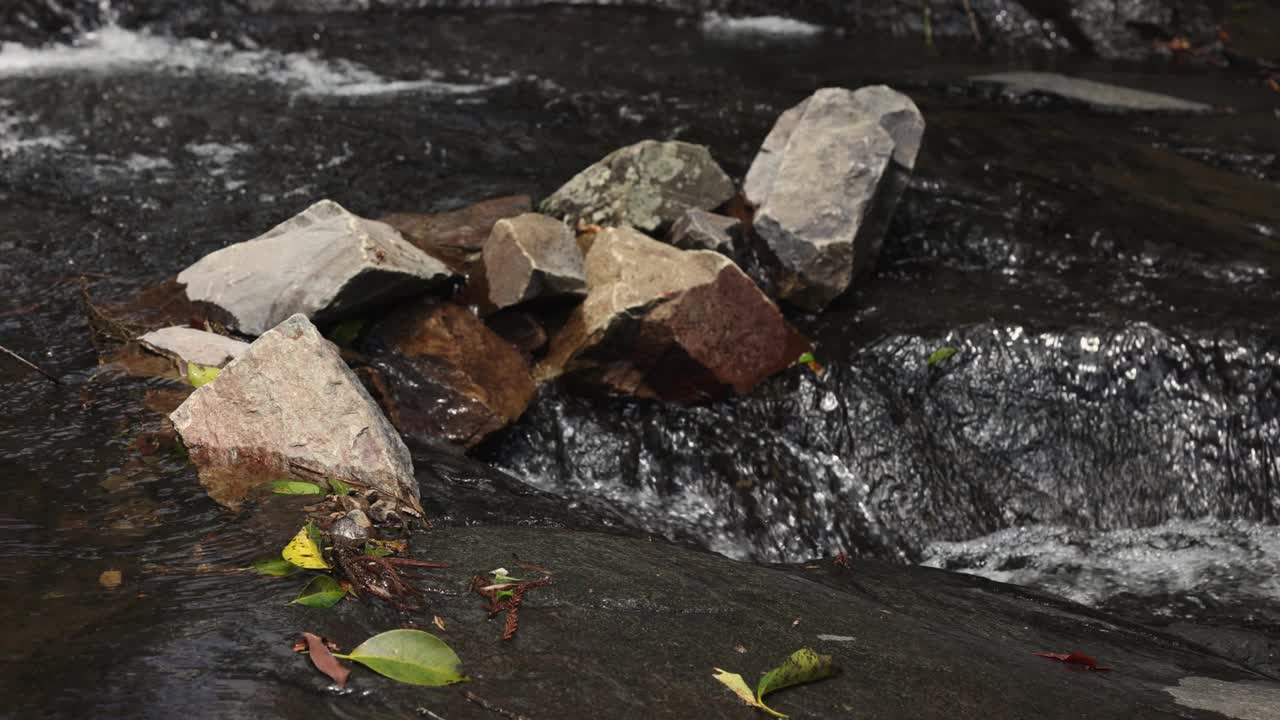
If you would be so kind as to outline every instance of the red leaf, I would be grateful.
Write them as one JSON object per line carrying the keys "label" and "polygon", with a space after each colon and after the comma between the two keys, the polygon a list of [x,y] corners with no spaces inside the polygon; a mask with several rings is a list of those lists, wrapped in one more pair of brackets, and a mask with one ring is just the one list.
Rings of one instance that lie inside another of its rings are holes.
{"label": "red leaf", "polygon": [[1068,654],[1035,652],[1034,655],[1054,660],[1068,664],[1081,666],[1090,671],[1098,671],[1102,672],[1111,671],[1112,667],[1103,667],[1098,665],[1096,659],[1084,653],[1076,651]]}
{"label": "red leaf", "polygon": [[320,637],[304,631],[303,636],[307,643],[310,658],[314,666],[323,673],[330,677],[340,688],[344,688],[350,671],[335,659]]}

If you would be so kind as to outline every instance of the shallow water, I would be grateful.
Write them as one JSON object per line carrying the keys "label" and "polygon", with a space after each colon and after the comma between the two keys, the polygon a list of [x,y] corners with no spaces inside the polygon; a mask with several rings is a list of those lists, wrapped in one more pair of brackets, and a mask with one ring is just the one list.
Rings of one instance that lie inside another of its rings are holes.
{"label": "shallow water", "polygon": [[[798,317],[830,369],[821,381],[797,369],[764,385],[753,397],[692,410],[547,392],[519,425],[487,442],[479,457],[503,469],[417,453],[424,498],[436,523],[519,523],[600,527],[661,535],[740,557],[798,561],[844,550],[930,564],[1027,584],[1149,621],[1273,633],[1280,615],[1275,528],[1280,509],[1280,348],[1276,341],[1280,158],[1276,100],[1255,79],[1208,67],[1121,65],[1031,53],[978,54],[962,45],[926,52],[916,38],[864,38],[776,21],[738,22],[637,11],[580,9],[374,16],[273,16],[188,28],[191,38],[107,26],[68,45],[0,50],[0,342],[67,377],[62,388],[0,361],[0,473],[12,486],[0,502],[0,592],[21,622],[4,643],[1,701],[65,712],[106,697],[102,712],[166,718],[164,690],[210,661],[185,654],[184,642],[234,664],[237,642],[201,623],[226,611],[244,612],[244,633],[254,632],[254,606],[280,594],[255,578],[226,574],[291,535],[289,507],[231,516],[212,504],[179,456],[140,453],[134,438],[160,426],[143,397],[164,383],[99,374],[72,278],[87,272],[95,298],[118,299],[228,243],[251,237],[324,196],[363,214],[441,210],[503,193],[544,194],[613,148],[648,137],[704,142],[730,173],[740,178],[775,116],[818,86],[887,82],[912,94],[930,123],[919,166],[874,279],[823,317]],[[1210,116],[1130,116],[1050,102],[1017,103],[968,86],[967,75],[1028,67],[1073,72],[1233,108]],[[142,681],[110,675],[110,657],[124,651],[171,680],[149,697]],[[183,637],[152,637],[147,620],[156,613],[191,618]],[[272,677],[248,672],[214,692],[272,693]],[[944,343],[962,348],[953,365],[929,369],[922,359]],[[108,568],[124,570],[122,589],[102,590],[97,576]],[[67,658],[71,642],[101,665],[85,669]]]}

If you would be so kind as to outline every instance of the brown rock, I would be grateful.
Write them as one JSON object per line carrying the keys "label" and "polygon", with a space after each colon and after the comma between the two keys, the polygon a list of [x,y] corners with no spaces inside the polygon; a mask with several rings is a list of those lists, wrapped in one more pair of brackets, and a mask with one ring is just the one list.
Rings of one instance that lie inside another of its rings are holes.
{"label": "brown rock", "polygon": [[[520,417],[534,396],[535,387],[525,360],[515,348],[488,329],[480,319],[459,305],[426,300],[400,309],[369,328],[364,347],[382,378],[382,404],[395,426],[406,436],[423,443],[443,442],[470,447]],[[378,383],[373,374],[368,372],[370,382]]]}
{"label": "brown rock", "polygon": [[586,296],[586,284],[582,255],[573,232],[562,221],[534,213],[527,213],[516,217],[499,220],[482,249],[489,300],[498,309],[541,298]]}
{"label": "brown rock", "polygon": [[733,262],[714,251],[683,251],[649,238],[629,228],[610,228],[597,235],[585,260],[590,294],[555,338],[538,374],[541,380],[564,374],[579,382],[637,396],[655,396],[674,401],[692,403],[725,396],[731,392],[747,393],[760,381],[789,366],[811,345],[784,319],[778,309]]}
{"label": "brown rock", "polygon": [[396,228],[409,242],[444,262],[457,272],[465,272],[477,258],[496,221],[529,212],[532,208],[530,196],[517,195],[486,200],[460,209],[435,214],[397,213],[388,215],[379,219]]}
{"label": "brown rock", "polygon": [[528,358],[536,354],[544,348],[548,340],[547,330],[539,319],[530,313],[515,309],[501,311],[489,316],[485,320],[488,327],[522,353]]}

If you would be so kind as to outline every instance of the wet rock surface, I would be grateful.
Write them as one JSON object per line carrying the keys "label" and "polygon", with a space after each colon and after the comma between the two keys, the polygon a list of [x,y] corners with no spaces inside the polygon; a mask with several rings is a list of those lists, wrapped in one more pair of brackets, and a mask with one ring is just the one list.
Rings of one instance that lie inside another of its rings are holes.
{"label": "wet rock surface", "polygon": [[515,348],[487,328],[482,320],[461,306],[426,300],[400,309],[375,323],[366,334],[361,348],[371,357],[372,367],[382,375],[380,401],[394,425],[406,436],[420,443],[450,443],[468,448],[518,418],[532,400],[535,388],[526,361]]}
{"label": "wet rock surface", "polygon": [[408,241],[430,255],[444,262],[458,272],[463,272],[476,262],[496,222],[530,212],[532,208],[530,197],[524,194],[487,199],[455,210],[437,213],[395,213],[379,219],[399,230]]}
{"label": "wet rock surface", "polygon": [[[772,695],[771,705],[796,717],[918,717],[1077,718],[1083,703],[1096,718],[1216,718],[1225,689],[1238,702],[1276,692],[1277,683],[1173,638],[1025,590],[959,575],[855,560],[848,569],[826,562],[813,568],[752,566],[658,542],[552,529],[457,527],[418,537],[416,551],[451,568],[423,573],[420,582],[431,589],[431,610],[448,624],[445,636],[474,680],[458,687],[427,690],[391,682],[360,668],[352,672],[349,694],[323,694],[329,681],[289,649],[298,630],[320,633],[348,649],[376,632],[404,625],[406,617],[380,604],[345,602],[325,613],[286,605],[299,583],[239,577],[223,581],[238,592],[249,588],[259,599],[261,627],[246,631],[240,609],[224,605],[209,609],[197,627],[166,611],[168,596],[160,593],[107,621],[79,648],[82,660],[111,654],[116,671],[126,675],[192,646],[190,666],[205,680],[194,699],[184,678],[151,675],[153,689],[176,697],[169,709],[223,717],[261,712],[260,698],[233,691],[246,675],[263,678],[277,689],[273,711],[289,718],[322,707],[354,717],[412,716],[417,707],[448,718],[488,718],[494,715],[463,697],[468,691],[514,714],[554,717],[745,718],[753,713],[711,677],[714,666],[741,672],[750,682],[798,647],[833,655],[844,671],[835,678]],[[514,556],[553,571],[553,584],[526,593],[515,640],[501,641],[501,621],[488,621],[481,599],[465,590],[471,578]],[[1114,672],[1081,673],[1032,653],[1085,648]],[[83,699],[35,693],[17,705],[68,711],[84,706]],[[131,616],[148,614],[153,620],[123,648],[111,643]],[[110,704],[124,697],[118,686],[108,686],[96,702]],[[216,647],[235,647],[236,664],[219,663]],[[56,656],[33,657],[36,667],[58,667]],[[283,544],[292,528],[259,534]],[[414,621],[433,632],[429,615]]]}
{"label": "wet rock surface", "polygon": [[375,305],[447,285],[452,275],[444,265],[406,242],[392,226],[356,216],[332,201],[322,201],[253,240],[232,245],[208,255],[179,274],[176,281],[185,285],[188,298],[196,303],[208,303],[224,311],[229,326],[248,335],[257,336],[298,312],[322,323],[341,321]]}
{"label": "wet rock surface", "polygon": [[178,360],[184,367],[188,362],[205,366],[222,367],[241,355],[249,347],[248,343],[222,335],[187,327],[172,326],[150,332],[138,338],[138,342],[148,350]]}
{"label": "wet rock surface", "polygon": [[711,210],[728,201],[734,194],[733,184],[705,147],[682,142],[662,142],[647,140],[616,150],[578,174],[539,205],[542,212],[575,223],[579,221],[606,226],[629,225],[643,231],[654,232],[671,224],[690,208]]}
{"label": "wet rock surface", "polygon": [[855,275],[866,273],[875,264],[886,229],[916,158],[924,130],[924,120],[910,98],[884,86],[870,86],[855,91],[839,88],[824,88],[780,115],[748,171],[743,187],[747,201],[756,207],[753,227],[779,262],[778,297],[816,312],[847,290]]}
{"label": "wet rock surface", "polygon": [[595,235],[585,261],[589,295],[554,339],[538,373],[544,378],[566,375],[566,380],[619,393],[691,403],[725,396],[731,392],[746,393],[765,378],[789,366],[810,344],[789,324],[773,304],[740,269],[724,256],[708,251],[681,251],[628,228],[609,228]]}
{"label": "wet rock surface", "polygon": [[586,281],[582,253],[573,232],[563,222],[543,215],[530,213],[497,221],[483,248],[483,257],[490,302],[500,309],[539,298],[546,299],[584,297],[586,293]]}
{"label": "wet rock surface", "polygon": [[419,511],[418,491],[408,450],[336,350],[303,315],[295,315],[266,333],[219,373],[216,379],[198,389],[169,416],[195,463],[203,469],[202,479],[216,501],[237,508],[250,484],[273,473],[319,480],[332,477],[375,490]]}

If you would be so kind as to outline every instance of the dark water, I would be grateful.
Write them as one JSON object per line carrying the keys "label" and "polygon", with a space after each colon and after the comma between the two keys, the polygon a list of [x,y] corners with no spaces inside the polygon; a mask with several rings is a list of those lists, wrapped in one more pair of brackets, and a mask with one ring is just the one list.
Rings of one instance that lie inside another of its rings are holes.
{"label": "dark water", "polygon": [[[544,194],[613,148],[648,137],[704,142],[732,175],[741,177],[776,115],[818,87],[886,82],[911,94],[929,120],[925,147],[874,278],[823,316],[793,318],[818,341],[823,379],[796,370],[766,383],[753,396],[702,409],[583,399],[549,388],[521,422],[480,449],[481,464],[417,456],[424,497],[436,522],[565,525],[653,533],[748,559],[799,560],[848,551],[977,572],[1035,586],[1194,634],[1214,626],[1261,667],[1275,662],[1280,613],[1280,340],[1276,332],[1280,262],[1280,99],[1248,73],[1193,64],[1118,65],[1026,50],[977,53],[961,42],[928,51],[918,37],[734,34],[691,17],[632,10],[542,10],[387,16],[267,16],[181,26],[182,38],[107,27],[73,45],[0,51],[0,342],[67,377],[58,388],[8,362],[0,362],[0,475],[9,481],[0,506],[0,592],[15,621],[2,642],[0,705],[39,707],[54,715],[103,699],[102,716],[168,717],[164,693],[191,686],[209,664],[235,665],[240,633],[255,633],[255,605],[282,599],[279,586],[219,571],[242,566],[292,533],[289,508],[230,516],[209,501],[180,457],[140,451],[134,438],[161,425],[143,397],[164,384],[99,372],[72,278],[87,272],[95,298],[118,299],[228,243],[251,237],[320,198],[330,197],[361,214],[441,210],[502,193]],[[1122,115],[1053,102],[1015,103],[968,86],[967,75],[1016,68],[1056,69],[1209,102],[1225,109],[1205,116]],[[258,665],[201,692],[260,693],[269,704],[275,680]],[[190,619],[176,636],[149,630],[157,615]],[[113,675],[113,657],[167,682]],[[97,577],[107,568],[124,571],[121,589],[102,590]],[[923,359],[945,344],[961,353],[935,368]],[[244,616],[234,634],[225,629],[228,612]]]}

